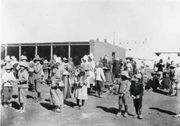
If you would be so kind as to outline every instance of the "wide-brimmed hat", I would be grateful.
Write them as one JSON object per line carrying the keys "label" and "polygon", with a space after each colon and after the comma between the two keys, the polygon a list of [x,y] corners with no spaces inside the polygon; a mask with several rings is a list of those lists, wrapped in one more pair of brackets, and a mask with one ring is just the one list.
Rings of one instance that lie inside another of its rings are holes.
{"label": "wide-brimmed hat", "polygon": [[58,57],[55,59],[56,63],[61,63],[62,62],[61,57]]}
{"label": "wide-brimmed hat", "polygon": [[43,63],[45,64],[50,63],[46,60],[45,59]]}
{"label": "wide-brimmed hat", "polygon": [[23,55],[19,58],[22,60],[27,60],[27,57]]}
{"label": "wide-brimmed hat", "polygon": [[32,59],[35,61],[42,61],[42,60],[38,55],[34,57],[36,58]]}
{"label": "wide-brimmed hat", "polygon": [[88,60],[88,56],[86,55],[84,55],[82,59],[86,61]]}
{"label": "wide-brimmed hat", "polygon": [[28,68],[28,63],[26,62],[21,62],[20,61],[19,66],[24,66],[22,67]]}
{"label": "wide-brimmed hat", "polygon": [[11,56],[11,58],[13,61],[17,61],[16,57],[15,56]]}
{"label": "wide-brimmed hat", "polygon": [[65,56],[63,59],[63,61],[67,61],[68,60]]}
{"label": "wide-brimmed hat", "polygon": [[105,66],[101,69],[108,70],[109,68]]}
{"label": "wide-brimmed hat", "polygon": [[12,65],[8,64],[5,66],[6,71],[7,70],[12,69],[14,67]]}
{"label": "wide-brimmed hat", "polygon": [[34,64],[34,62],[32,61],[30,61],[29,64]]}
{"label": "wide-brimmed hat", "polygon": [[5,61],[11,61],[10,56],[6,56],[5,59]]}
{"label": "wide-brimmed hat", "polygon": [[122,71],[121,76],[126,76],[124,77],[130,78],[130,77],[127,71]]}

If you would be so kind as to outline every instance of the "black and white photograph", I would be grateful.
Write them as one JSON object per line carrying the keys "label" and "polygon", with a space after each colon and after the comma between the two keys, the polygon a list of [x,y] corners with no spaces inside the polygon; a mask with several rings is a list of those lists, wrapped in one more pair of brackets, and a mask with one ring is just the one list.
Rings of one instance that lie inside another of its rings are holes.
{"label": "black and white photograph", "polygon": [[0,126],[180,126],[180,21],[180,0],[0,0],[0,53],[1,57],[0,62]]}

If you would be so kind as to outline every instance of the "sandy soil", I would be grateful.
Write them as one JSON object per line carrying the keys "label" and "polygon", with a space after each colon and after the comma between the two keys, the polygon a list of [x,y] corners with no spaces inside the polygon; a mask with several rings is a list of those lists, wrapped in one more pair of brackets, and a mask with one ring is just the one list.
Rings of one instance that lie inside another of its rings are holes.
{"label": "sandy soil", "polygon": [[[49,87],[45,86],[43,88],[43,98],[44,100],[40,103],[35,103],[33,99],[34,94],[30,92],[29,95],[27,105],[26,112],[21,114],[15,111],[17,109],[7,108],[3,108],[1,105],[1,126],[118,126],[176,126],[180,126],[180,118],[175,118],[172,116],[180,110],[180,97],[172,97],[165,95],[161,93],[156,93],[149,91],[144,93],[143,106],[143,119],[141,120],[132,118],[135,113],[133,106],[132,100],[129,96],[128,103],[129,101],[129,111],[130,115],[126,118],[122,117],[124,116],[116,117],[118,105],[117,103],[118,99],[118,95],[112,95],[104,94],[104,98],[99,98],[95,96],[89,96],[89,99],[87,100],[85,108],[82,111],[72,107],[75,105],[75,98],[70,99],[66,102],[66,106],[62,113],[56,113],[52,110],[52,106],[48,100],[50,96],[49,95]],[[14,101],[14,106],[18,108],[18,106]],[[14,92],[18,91],[15,87]]]}

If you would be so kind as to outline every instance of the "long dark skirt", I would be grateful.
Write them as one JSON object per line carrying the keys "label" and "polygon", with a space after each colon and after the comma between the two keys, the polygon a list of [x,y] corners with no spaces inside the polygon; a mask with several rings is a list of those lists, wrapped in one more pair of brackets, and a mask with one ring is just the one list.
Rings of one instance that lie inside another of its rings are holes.
{"label": "long dark skirt", "polygon": [[64,99],[72,98],[71,97],[71,87],[69,79],[69,76],[64,76],[64,77],[63,81],[65,85],[63,93],[64,95]]}

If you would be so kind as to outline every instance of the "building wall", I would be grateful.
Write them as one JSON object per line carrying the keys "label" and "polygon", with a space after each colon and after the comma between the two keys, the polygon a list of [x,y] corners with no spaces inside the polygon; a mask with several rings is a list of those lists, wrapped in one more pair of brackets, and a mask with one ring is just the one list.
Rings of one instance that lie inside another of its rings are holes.
{"label": "building wall", "polygon": [[[33,58],[35,54],[46,54],[44,53],[41,52],[46,51],[47,58],[49,61],[53,54],[56,54],[57,52],[64,55],[60,55],[58,54],[56,55],[68,58],[69,58],[75,55],[74,53],[77,52],[80,59],[83,55],[91,53],[93,53],[95,61],[99,61],[100,57],[107,55],[111,61],[112,57],[112,52],[115,52],[115,55],[120,58],[123,59],[125,59],[125,49],[108,43],[96,41],[87,41],[85,42],[67,42],[61,43],[63,42],[49,43],[30,43],[29,45],[27,44],[15,44],[11,47],[19,47],[19,52],[17,49],[16,51],[17,55],[16,56],[17,59],[19,59],[19,56],[23,54],[27,56],[28,56],[29,60]],[[2,59],[6,56],[5,52],[7,52],[8,55],[12,56],[12,52],[14,54],[11,50],[7,50],[2,48],[5,46],[1,45],[1,55],[4,55],[0,57]],[[60,51],[66,51],[59,48],[57,49],[59,50],[54,51],[53,50],[55,46],[60,47],[68,46],[66,47],[70,49],[66,49],[67,52],[63,52],[63,53]],[[39,51],[39,47],[44,46],[47,45],[50,50],[47,51],[44,47],[44,51],[43,48],[40,50]],[[29,52],[30,51],[25,49],[25,48],[29,47],[29,48],[33,47],[33,52]],[[73,46],[77,46],[76,51],[74,52],[72,47],[75,47]],[[33,55],[30,58],[29,53]],[[10,45],[8,43],[7,47],[9,48]],[[83,46],[87,46],[87,48],[83,48]],[[49,47],[53,46],[52,47],[52,48]],[[46,58],[46,56],[43,57]],[[89,50],[88,48],[89,45]],[[28,52],[26,52],[27,50]],[[51,52],[52,50],[52,54]]]}
{"label": "building wall", "polygon": [[121,48],[117,46],[107,43],[103,42],[94,42],[94,49],[93,47],[94,53],[93,52],[95,61],[99,61],[100,57],[105,57],[103,56],[107,55],[111,61],[112,57],[112,53],[115,52],[115,56],[120,58],[121,59],[125,60],[123,59],[125,59],[125,55],[126,51],[124,48]]}

